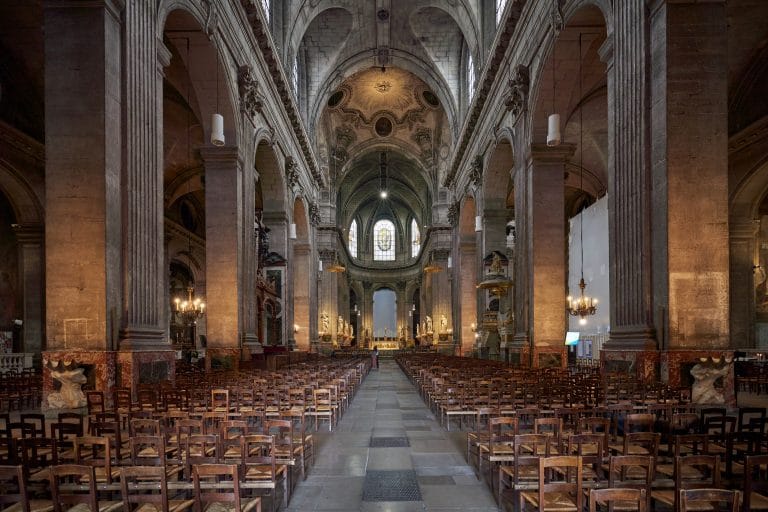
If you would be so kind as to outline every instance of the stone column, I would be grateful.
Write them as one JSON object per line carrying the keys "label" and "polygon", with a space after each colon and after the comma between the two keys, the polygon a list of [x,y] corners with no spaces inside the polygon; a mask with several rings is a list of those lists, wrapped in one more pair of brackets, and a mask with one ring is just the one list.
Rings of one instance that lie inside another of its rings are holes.
{"label": "stone column", "polygon": [[[248,347],[249,353],[262,353],[262,348],[259,342],[260,338],[257,329],[260,324],[258,314],[256,282],[257,280],[259,247],[255,230],[256,222],[254,205],[256,185],[259,177],[257,172],[252,165],[243,167],[243,178],[242,195],[243,207],[241,215],[242,219],[242,238],[243,242],[242,261],[242,289],[241,306],[242,336],[243,346]],[[253,162],[253,147],[244,161]]]}
{"label": "stone column", "polygon": [[444,344],[447,351],[449,338],[446,333],[440,333],[440,323],[441,315],[445,316],[448,326],[452,326],[451,289],[450,277],[447,267],[447,260],[450,253],[447,249],[435,249],[432,253],[433,263],[441,267],[441,271],[428,274],[428,278],[431,285],[429,288],[431,295],[431,308],[428,313],[432,317],[434,333],[433,342]]}
{"label": "stone column", "polygon": [[32,353],[34,358],[36,368],[40,363],[40,358],[43,348],[43,290],[44,278],[43,271],[44,259],[43,242],[44,234],[43,227],[39,225],[13,225],[17,240],[19,255],[19,279],[23,300],[21,317],[23,321],[22,330],[23,352]]}
{"label": "stone column", "polygon": [[532,366],[557,366],[566,364],[564,344],[566,322],[565,301],[566,266],[564,200],[564,184],[565,164],[573,156],[574,145],[564,144],[555,148],[539,145],[532,145],[527,169],[516,177],[516,186],[521,186],[525,195],[525,237],[517,246],[528,254],[525,260],[529,279],[519,285],[528,307],[523,313],[527,318],[528,337],[531,341]]}
{"label": "stone column", "polygon": [[332,347],[332,342],[335,336],[338,313],[338,295],[337,274],[327,270],[335,260],[335,252],[330,250],[320,250],[319,255],[324,270],[320,274],[318,281],[318,317],[322,317],[324,313],[328,318],[328,329],[324,331],[320,337],[320,346],[329,349]]}
{"label": "stone column", "polygon": [[465,356],[470,356],[474,350],[476,339],[475,335],[481,321],[478,315],[478,293],[476,287],[479,280],[478,274],[477,235],[473,233],[472,235],[459,234],[459,257],[457,262],[459,271],[458,281],[459,291],[460,332],[461,354]]}
{"label": "stone column", "polygon": [[73,349],[108,350],[114,347],[113,331],[118,323],[120,288],[120,207],[121,130],[120,14],[123,2],[101,1],[78,3],[49,1],[44,4],[45,42],[45,101],[46,165],[45,196],[46,224],[46,331],[49,349]]}
{"label": "stone column", "polygon": [[293,289],[293,318],[291,326],[295,325],[299,327],[299,331],[292,336],[295,341],[297,350],[309,351],[310,317],[309,311],[310,305],[310,285],[312,277],[312,270],[310,267],[311,246],[306,242],[293,242],[293,260],[292,265],[293,275],[292,279],[294,284]]}
{"label": "stone column", "polygon": [[754,326],[756,303],[756,289],[755,274],[757,270],[754,266],[759,264],[757,253],[758,233],[760,225],[758,220],[746,219],[737,221],[731,218],[729,225],[730,263],[730,302],[731,306],[730,323],[730,332],[732,343],[731,348],[755,348],[755,330]]}
{"label": "stone column", "polygon": [[240,309],[242,278],[242,239],[241,235],[242,211],[242,166],[237,147],[229,146],[207,146],[200,149],[205,168],[206,185],[205,190],[206,212],[206,292],[207,349],[206,364],[210,366],[212,359],[229,357],[234,368],[238,364],[240,353],[241,324]]}
{"label": "stone column", "polygon": [[[47,1],[43,3],[45,34],[45,143],[46,149],[45,194],[46,227],[45,234],[45,314],[46,352],[42,357],[50,361],[62,358],[91,365],[98,376],[97,389],[110,393],[114,384],[114,354],[121,309],[121,125],[121,37],[120,14],[123,2],[106,0],[89,2],[67,2]],[[55,390],[47,368],[44,377],[44,407],[48,396]]]}
{"label": "stone column", "polygon": [[627,350],[652,349],[656,347],[655,331],[652,321],[653,314],[650,252],[651,246],[649,196],[648,113],[647,85],[648,81],[647,49],[649,42],[646,32],[646,0],[627,0],[616,12],[613,33],[600,49],[600,56],[607,66],[608,123],[608,168],[613,170],[609,175],[609,242],[611,310],[610,314],[611,328],[610,339],[604,346],[604,353],[615,350],[617,354],[625,354]]}
{"label": "stone column", "polygon": [[[706,2],[660,0],[651,7],[651,171],[653,182],[651,204],[654,230],[653,249],[654,302],[669,305],[666,314],[655,319],[657,326],[664,329],[664,349],[724,349],[730,346],[729,316],[728,177],[728,55],[727,18],[724,0],[714,0]],[[622,90],[629,88],[623,82]]]}
{"label": "stone column", "polygon": [[506,227],[508,211],[505,207],[490,207],[486,206],[483,210],[483,218],[484,222],[483,229],[483,258],[491,252],[496,250],[506,255]]}

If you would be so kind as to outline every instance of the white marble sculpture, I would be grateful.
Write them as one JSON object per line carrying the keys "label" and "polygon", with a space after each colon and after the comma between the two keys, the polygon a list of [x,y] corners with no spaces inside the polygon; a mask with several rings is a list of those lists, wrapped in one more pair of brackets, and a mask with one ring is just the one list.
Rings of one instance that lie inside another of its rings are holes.
{"label": "white marble sculpture", "polygon": [[433,329],[433,324],[432,319],[428,314],[426,317],[426,331],[427,333],[431,333],[434,332]]}
{"label": "white marble sculpture", "polygon": [[715,383],[718,378],[726,376],[728,373],[730,365],[727,364],[720,368],[702,364],[697,364],[689,371],[695,380],[692,387],[692,402],[696,404],[725,404],[725,399],[721,390],[715,387]]}
{"label": "white marble sculpture", "polygon": [[74,368],[76,369],[54,370],[51,371],[51,377],[57,380],[61,383],[61,387],[58,392],[53,392],[48,395],[48,404],[51,409],[72,409],[86,407],[86,398],[81,388],[82,384],[86,383],[87,379],[84,375],[84,368]]}

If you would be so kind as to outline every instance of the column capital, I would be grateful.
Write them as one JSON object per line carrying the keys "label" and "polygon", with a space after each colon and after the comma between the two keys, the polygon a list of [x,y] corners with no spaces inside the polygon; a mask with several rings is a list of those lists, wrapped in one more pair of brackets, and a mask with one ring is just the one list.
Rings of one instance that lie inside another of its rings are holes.
{"label": "column capital", "polygon": [[556,164],[561,163],[565,163],[571,160],[576,150],[576,144],[566,143],[551,147],[544,144],[535,143],[530,145],[530,158],[531,162],[542,163],[551,163]]}
{"label": "column capital", "polygon": [[760,227],[760,221],[756,219],[731,219],[729,222],[729,230],[730,238],[752,239],[756,236]]}
{"label": "column capital", "polygon": [[241,163],[239,148],[236,146],[227,145],[223,146],[207,146],[209,145],[200,147],[200,154],[206,168],[229,167]]}
{"label": "column capital", "polygon": [[37,244],[42,243],[44,236],[44,227],[40,224],[12,224],[12,228],[20,244]]}

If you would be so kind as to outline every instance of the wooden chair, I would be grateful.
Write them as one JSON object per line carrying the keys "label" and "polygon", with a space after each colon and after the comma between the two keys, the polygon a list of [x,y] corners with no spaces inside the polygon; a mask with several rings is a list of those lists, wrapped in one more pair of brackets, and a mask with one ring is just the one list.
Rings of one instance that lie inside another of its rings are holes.
{"label": "wooden chair", "polygon": [[301,448],[301,474],[304,480],[306,480],[308,470],[314,463],[314,441],[313,434],[306,431],[306,417],[304,411],[293,407],[290,409],[282,412],[280,418],[288,420],[292,422],[294,431],[294,444],[298,444]]}
{"label": "wooden chair", "polygon": [[539,458],[550,456],[550,446],[551,436],[544,434],[517,434],[514,439],[514,460],[511,466],[499,465],[499,480],[498,493],[496,499],[501,508],[506,501],[514,504],[519,502],[519,494],[524,490],[536,489],[538,484],[538,478]]}
{"label": "wooden chair", "polygon": [[[97,475],[93,466],[68,464],[51,467],[51,494],[55,512],[63,512],[70,509],[80,509],[79,505],[84,504],[93,512],[112,512],[121,509],[124,504],[120,501],[98,501],[96,487]],[[87,489],[83,489],[83,484],[87,485]]]}
{"label": "wooden chair", "polygon": [[537,491],[521,491],[520,496],[520,511],[528,510],[528,504],[535,510],[541,512],[581,512],[583,508],[582,463],[580,456],[540,457],[538,474],[539,482]]}
{"label": "wooden chair", "polygon": [[483,469],[483,460],[488,461],[488,478],[493,493],[493,482],[497,464],[510,463],[514,460],[514,446],[515,436],[518,435],[518,420],[516,417],[502,416],[489,419],[487,442],[478,444],[478,473],[482,475]]}
{"label": "wooden chair", "polygon": [[[628,488],[642,490],[646,510],[651,510],[651,505],[650,501],[655,471],[655,459],[651,456],[626,455],[624,456],[615,456],[611,457],[609,465],[608,482],[608,488]],[[614,504],[613,509],[617,512],[623,512],[626,510],[637,510],[634,508],[625,508],[620,504]]]}
{"label": "wooden chair", "polygon": [[319,431],[319,424],[320,418],[326,418],[329,422],[329,431],[331,431],[335,423],[335,409],[331,399],[331,390],[326,388],[313,389],[313,402],[308,414],[315,417],[315,431]]}
{"label": "wooden chair", "polygon": [[[212,464],[194,465],[193,477],[195,512],[230,510],[237,512],[261,512],[261,498],[241,499],[237,465]],[[207,481],[209,485],[200,484]]]}
{"label": "wooden chair", "polygon": [[26,485],[24,473],[22,466],[6,466],[4,465],[0,467],[0,510],[7,512],[49,512],[53,510],[53,504],[51,500],[44,500],[30,499]]}
{"label": "wooden chair", "polygon": [[647,512],[647,506],[646,491],[643,489],[621,488],[607,488],[603,489],[591,489],[589,492],[589,512],[598,512],[599,506],[606,507],[609,512],[628,511]]}
{"label": "wooden chair", "polygon": [[25,477],[28,483],[32,481],[48,478],[48,466],[59,464],[58,457],[58,452],[55,439],[42,437],[36,437],[22,439],[19,444],[20,448],[21,460]]}
{"label": "wooden chair", "polygon": [[210,395],[210,401],[209,410],[213,412],[222,412],[229,413],[230,409],[230,400],[229,389],[212,389]]}
{"label": "wooden chair", "polygon": [[735,490],[715,489],[684,489],[680,491],[680,512],[699,511],[705,510],[709,511],[738,512],[739,508],[740,496],[740,492]]}
{"label": "wooden chair", "polygon": [[284,508],[288,506],[289,493],[288,480],[288,466],[276,463],[275,443],[274,436],[259,434],[251,434],[240,437],[242,455],[241,460],[241,476],[244,482],[249,484],[248,488],[267,489],[271,497],[271,508],[272,512],[276,510],[277,493],[278,485],[282,487]]}
{"label": "wooden chair", "polygon": [[112,484],[113,480],[119,478],[119,470],[114,467],[114,461],[112,457],[112,444],[108,438],[104,437],[99,437],[88,436],[74,439],[74,452],[76,465],[92,467],[96,478],[96,483],[108,484]]}
{"label": "wooden chair", "polygon": [[768,510],[768,455],[759,455],[757,456],[747,456],[746,461],[743,496],[743,512],[753,511]]}
{"label": "wooden chair", "polygon": [[184,442],[185,446],[185,474],[188,479],[193,474],[193,466],[197,465],[212,464],[218,464],[221,460],[220,453],[221,453],[219,436],[214,434],[195,434],[187,437]]}
{"label": "wooden chair", "polygon": [[145,512],[181,512],[190,508],[195,504],[193,499],[169,499],[166,475],[163,467],[157,466],[133,466],[122,468],[120,478],[124,512],[132,512],[136,511]]}
{"label": "wooden chair", "polygon": [[708,455],[693,455],[684,457],[675,457],[674,489],[656,489],[652,491],[652,500],[672,508],[676,512],[680,512],[679,494],[681,490],[688,489],[720,488],[720,462],[718,456]]}

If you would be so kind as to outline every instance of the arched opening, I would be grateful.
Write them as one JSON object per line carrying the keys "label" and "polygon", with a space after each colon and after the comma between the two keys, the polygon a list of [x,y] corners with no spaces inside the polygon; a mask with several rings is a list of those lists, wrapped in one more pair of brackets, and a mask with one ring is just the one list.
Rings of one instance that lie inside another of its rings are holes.
{"label": "arched opening", "polygon": [[11,204],[4,194],[0,190],[0,352],[21,352],[23,348],[18,321],[22,320],[22,310],[23,300],[22,291],[18,285],[20,281],[19,270],[19,249],[16,235],[13,230],[12,225],[16,223],[16,217]]}
{"label": "arched opening", "polygon": [[396,295],[394,291],[388,288],[381,288],[373,292],[373,329],[375,342],[387,340],[392,340],[397,334],[397,304]]}

